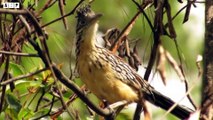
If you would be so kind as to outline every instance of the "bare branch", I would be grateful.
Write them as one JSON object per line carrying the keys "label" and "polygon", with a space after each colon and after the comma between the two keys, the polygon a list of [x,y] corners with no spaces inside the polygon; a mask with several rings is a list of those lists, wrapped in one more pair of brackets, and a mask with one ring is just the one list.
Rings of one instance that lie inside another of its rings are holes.
{"label": "bare branch", "polygon": [[8,9],[4,9],[0,8],[0,13],[11,14],[18,15],[23,14],[21,15],[26,15],[28,13],[24,10],[18,10]]}
{"label": "bare branch", "polygon": [[45,68],[38,70],[34,72],[28,73],[24,75],[21,75],[15,78],[13,78],[6,80],[5,81],[0,83],[0,86],[3,86],[15,81],[29,77],[40,73],[45,71],[49,68]]}
{"label": "bare branch", "polygon": [[22,53],[12,52],[8,51],[4,51],[0,50],[1,55],[2,54],[11,55],[17,56],[30,57],[39,57],[38,54]]}

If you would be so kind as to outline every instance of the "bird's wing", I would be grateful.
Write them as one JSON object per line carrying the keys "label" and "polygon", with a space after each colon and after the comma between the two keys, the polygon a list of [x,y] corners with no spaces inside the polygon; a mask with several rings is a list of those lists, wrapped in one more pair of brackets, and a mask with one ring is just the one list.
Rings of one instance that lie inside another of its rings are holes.
{"label": "bird's wing", "polygon": [[109,62],[114,72],[115,77],[125,83],[138,89],[145,88],[143,89],[147,89],[151,86],[144,80],[143,80],[141,76],[139,76],[135,70],[123,60],[118,56],[112,53],[106,49],[104,48],[102,48],[98,51],[100,52],[100,56],[104,58],[101,58]]}

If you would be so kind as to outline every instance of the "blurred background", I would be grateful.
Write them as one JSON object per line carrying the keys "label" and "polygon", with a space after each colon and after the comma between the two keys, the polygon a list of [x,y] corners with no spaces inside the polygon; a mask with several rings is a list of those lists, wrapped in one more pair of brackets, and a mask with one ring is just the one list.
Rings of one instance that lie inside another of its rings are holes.
{"label": "blurred background", "polygon": [[[201,98],[200,96],[201,92],[201,79],[198,79],[198,70],[196,64],[197,55],[202,55],[204,42],[204,4],[196,4],[196,7],[192,6],[190,14],[189,21],[183,24],[183,21],[185,10],[180,13],[174,20],[173,22],[177,35],[177,41],[183,62],[185,76],[189,84],[189,88],[193,87],[190,93],[192,98],[197,106],[199,106]],[[65,29],[62,21],[56,22],[44,28],[48,35],[48,41],[47,41],[51,57],[54,62],[61,65],[63,72],[68,76],[74,75],[75,59],[75,40],[76,14],[67,17],[68,21],[68,30]],[[122,30],[127,24],[138,10],[135,4],[130,0],[94,0],[91,5],[93,10],[97,13],[102,13],[103,15],[99,22],[99,33],[104,34],[109,28],[117,28]],[[145,69],[142,67],[147,67],[147,63],[149,59],[152,44],[153,40],[152,36],[153,34],[144,16],[141,14],[134,25],[132,30],[129,35],[129,42],[131,46],[135,46],[137,40],[137,49],[142,62],[140,74],[143,76]],[[166,86],[162,83],[161,78],[157,72],[156,74],[156,69],[154,69],[149,81],[154,87],[166,95],[171,97],[178,102],[184,95],[184,91],[185,87],[183,83],[176,74],[172,67],[168,64],[166,68],[168,84]],[[57,3],[54,5],[41,14],[41,22],[43,25],[61,16]],[[169,38],[166,36],[162,36],[161,39],[164,48],[169,51],[174,58],[179,63],[178,55],[174,40]],[[91,119],[84,103],[77,99],[74,103],[70,105],[72,107],[77,111],[82,119]],[[21,64],[26,71],[32,71],[32,68],[37,67],[40,60],[32,58],[23,58]],[[162,119],[177,120],[174,116],[168,115],[164,118],[160,118],[164,115],[165,111],[150,105],[152,108],[153,119],[156,120]],[[134,105],[130,105],[116,118],[119,120],[123,119],[127,120],[131,120],[134,113]],[[186,1],[181,4],[176,1],[169,1],[171,5],[172,16],[176,14],[186,3]],[[76,5],[80,1],[76,0],[66,0],[65,13],[70,12]],[[152,21],[154,18],[154,7],[144,10]],[[46,2],[43,0],[38,2],[35,8],[38,10],[43,7]],[[33,52],[32,48],[26,46],[22,49],[27,53]],[[89,96],[98,106],[99,102],[94,95],[90,94]],[[57,119],[70,119],[66,113],[64,113]],[[189,107],[193,108],[187,100],[181,103]],[[75,82],[79,85],[83,84],[79,79],[75,79]],[[35,2],[29,0],[28,2],[24,2],[26,7],[29,2]],[[69,98],[69,94],[67,94],[65,98]],[[53,108],[57,110],[57,107]]]}

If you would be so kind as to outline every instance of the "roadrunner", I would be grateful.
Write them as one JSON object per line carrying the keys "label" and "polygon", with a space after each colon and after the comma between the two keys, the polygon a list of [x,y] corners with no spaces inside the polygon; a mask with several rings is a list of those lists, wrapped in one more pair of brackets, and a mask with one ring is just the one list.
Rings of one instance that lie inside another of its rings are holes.
{"label": "roadrunner", "polygon": [[[96,14],[91,10],[89,6],[85,7],[81,8],[77,11],[77,16],[76,39],[76,66],[81,79],[86,85],[89,90],[97,96],[100,100],[105,100],[109,103],[114,103],[118,101],[125,100],[130,103],[131,102],[139,102],[140,98],[144,96],[146,100],[147,100],[158,106],[163,107],[161,108],[167,109],[175,103],[165,96],[162,100],[160,93],[156,91],[144,80],[139,76],[135,70],[130,67],[127,63],[107,49],[96,45],[96,34],[98,27],[98,21],[102,14]],[[176,110],[172,112],[180,112]],[[181,113],[181,117],[185,115]],[[176,109],[179,110],[181,109]]]}

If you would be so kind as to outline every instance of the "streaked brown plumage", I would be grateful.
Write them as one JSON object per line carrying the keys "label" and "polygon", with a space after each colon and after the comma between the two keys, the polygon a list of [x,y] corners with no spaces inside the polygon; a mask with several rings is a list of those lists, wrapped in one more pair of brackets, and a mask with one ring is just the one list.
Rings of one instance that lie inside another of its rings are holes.
{"label": "streaked brown plumage", "polygon": [[[102,14],[96,14],[92,11],[91,11],[89,6],[81,8],[77,11],[77,15],[76,40],[76,63],[77,69],[81,79],[86,85],[98,98],[102,100],[107,100],[110,104],[118,101],[125,100],[129,102],[137,102],[141,96],[150,102],[164,109],[168,110],[175,103],[171,99],[163,95],[157,91],[138,75],[137,72],[133,69],[125,62],[122,59],[115,55],[105,48],[100,47],[96,45],[96,34],[98,27],[98,20]],[[180,118],[188,118],[192,110],[182,106],[177,105],[171,112]]]}
{"label": "streaked brown plumage", "polygon": [[107,100],[108,102],[113,103],[118,101],[125,100],[129,102],[135,102],[139,100],[139,93],[141,89],[147,90],[150,86],[137,75],[136,71],[131,68],[128,64],[105,48],[100,47],[96,45],[96,34],[98,26],[98,18],[102,15],[96,14],[87,7],[86,8],[80,9],[77,14],[78,14],[78,22],[76,31],[77,37],[76,48],[77,64],[78,71],[81,78],[86,85],[98,98]]}

